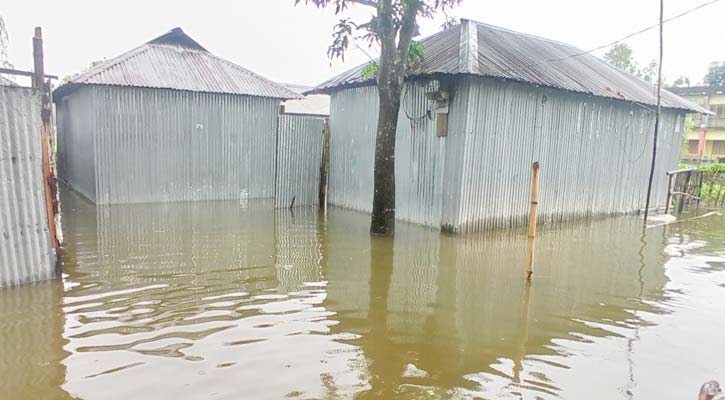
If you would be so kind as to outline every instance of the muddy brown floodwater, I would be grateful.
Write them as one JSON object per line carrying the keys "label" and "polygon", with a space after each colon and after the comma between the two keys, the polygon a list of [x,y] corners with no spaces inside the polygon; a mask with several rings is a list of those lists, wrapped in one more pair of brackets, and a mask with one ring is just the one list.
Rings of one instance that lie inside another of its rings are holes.
{"label": "muddy brown floodwater", "polygon": [[325,218],[312,209],[273,211],[270,203],[252,202],[246,207],[226,202],[95,207],[68,192],[63,193],[64,280],[0,291],[0,399],[347,399],[469,399],[557,399],[696,399],[700,384],[713,378],[725,381],[725,218],[719,216],[643,231],[638,218],[626,217],[540,227],[534,284],[524,283],[526,230],[489,232],[464,236],[452,236],[399,222],[395,239],[370,239],[368,215],[331,208]]}

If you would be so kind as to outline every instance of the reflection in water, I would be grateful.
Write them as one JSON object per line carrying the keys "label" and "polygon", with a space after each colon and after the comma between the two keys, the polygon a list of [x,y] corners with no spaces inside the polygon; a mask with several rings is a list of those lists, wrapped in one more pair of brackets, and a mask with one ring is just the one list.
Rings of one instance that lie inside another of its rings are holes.
{"label": "reflection in water", "polygon": [[717,333],[723,330],[725,275],[725,225],[722,218],[642,231],[640,221],[628,217],[542,228],[539,232],[535,281],[525,282],[526,231],[495,231],[466,236],[450,236],[418,226],[399,223],[395,239],[369,237],[367,215],[332,208],[324,220],[314,209],[274,210],[270,203],[197,203],[93,207],[70,193],[64,193],[65,279],[59,282],[0,292],[0,332],[3,337],[0,391],[14,398],[287,398],[602,398],[693,397],[702,381],[725,376]]}
{"label": "reflection in water", "polygon": [[9,290],[0,290],[0,398],[17,399],[60,399],[71,398],[61,387],[64,381],[66,372],[60,361],[69,354],[62,349],[66,341],[63,336],[63,313],[59,306],[63,295],[63,288],[61,282],[47,282],[42,284]]}

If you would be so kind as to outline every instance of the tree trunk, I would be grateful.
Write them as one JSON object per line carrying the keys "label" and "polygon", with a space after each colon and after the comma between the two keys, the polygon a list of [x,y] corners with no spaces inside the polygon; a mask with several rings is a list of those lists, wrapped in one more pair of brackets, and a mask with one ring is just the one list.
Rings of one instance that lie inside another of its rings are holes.
{"label": "tree trunk", "polygon": [[[413,37],[417,29],[416,16],[422,5],[418,0],[407,0],[399,33],[396,29],[393,17],[393,4],[391,0],[378,0],[378,31],[381,48],[381,56],[379,62],[377,84],[379,96],[379,108],[375,152],[374,179],[374,193],[370,231],[372,235],[390,236],[394,234],[395,224],[395,141],[405,69],[405,63]],[[399,40],[396,46],[396,36]]]}
{"label": "tree trunk", "polygon": [[388,85],[379,85],[379,108],[375,152],[374,179],[374,192],[370,232],[374,235],[393,235],[395,226],[395,141],[400,104],[400,86],[394,77]]}

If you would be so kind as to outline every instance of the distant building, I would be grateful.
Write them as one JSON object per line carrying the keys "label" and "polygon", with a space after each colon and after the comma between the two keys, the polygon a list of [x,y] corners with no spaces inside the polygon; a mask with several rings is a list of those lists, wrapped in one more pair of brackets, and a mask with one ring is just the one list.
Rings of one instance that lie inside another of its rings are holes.
{"label": "distant building", "polygon": [[276,149],[278,118],[281,101],[302,96],[213,54],[177,28],[122,55],[104,62],[77,76],[54,91],[54,98],[57,108],[59,175],[74,189],[92,201],[99,204],[211,200],[249,198],[271,198],[275,195]]}
{"label": "distant building", "polygon": [[[653,86],[570,45],[464,19],[461,24],[422,39],[425,61],[410,73],[405,85],[396,138],[395,170],[396,180],[396,218],[456,232],[525,224],[528,213],[532,162],[541,162],[540,214],[542,222],[634,212],[644,209],[655,120]],[[372,208],[374,157],[378,104],[376,81],[365,76],[362,65],[318,85],[311,93],[331,94],[330,127],[330,164],[328,199],[330,204],[369,212]],[[663,108],[652,205],[664,205],[666,190],[665,171],[675,168],[678,161],[685,113],[707,112],[701,107],[664,90],[662,97]]]}
{"label": "distant building", "polygon": [[671,91],[711,111],[715,115],[707,115],[697,114],[693,115],[694,130],[688,134],[686,145],[683,149],[682,158],[687,161],[695,161],[716,162],[725,163],[725,86],[697,86],[695,87],[686,87],[672,88]]}
{"label": "distant building", "polygon": [[[330,102],[330,96],[323,94],[310,94],[301,99],[296,99],[288,100],[283,104],[285,114],[321,116],[329,116]],[[281,84],[288,89],[303,96],[305,92],[314,88],[308,86],[292,84],[285,84]]]}

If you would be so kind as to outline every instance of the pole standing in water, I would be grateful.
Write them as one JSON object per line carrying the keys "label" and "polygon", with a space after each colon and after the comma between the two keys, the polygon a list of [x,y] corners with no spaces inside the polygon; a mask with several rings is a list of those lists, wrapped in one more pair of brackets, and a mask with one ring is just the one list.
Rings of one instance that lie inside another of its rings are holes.
{"label": "pole standing in water", "polygon": [[539,179],[539,162],[534,162],[532,166],[532,175],[531,194],[529,219],[528,242],[528,251],[526,272],[527,274],[527,279],[530,279],[533,273],[534,249],[534,245],[536,234],[537,214]]}

